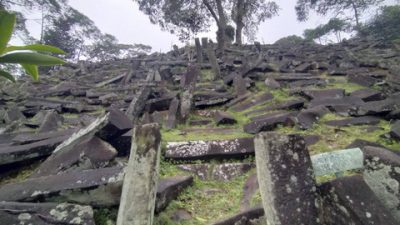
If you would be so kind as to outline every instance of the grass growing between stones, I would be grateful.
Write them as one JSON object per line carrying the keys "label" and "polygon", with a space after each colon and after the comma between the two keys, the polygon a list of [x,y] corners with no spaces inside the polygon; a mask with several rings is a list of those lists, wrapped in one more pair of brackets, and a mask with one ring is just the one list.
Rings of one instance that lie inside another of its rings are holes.
{"label": "grass growing between stones", "polygon": [[302,130],[296,127],[280,127],[276,130],[285,134],[294,133],[304,135],[319,135],[321,138],[321,140],[315,144],[309,147],[310,153],[315,154],[336,150],[343,149],[357,139],[360,139],[372,142],[376,142],[383,145],[388,148],[395,149],[400,149],[400,144],[393,142],[381,137],[383,135],[390,131],[390,124],[386,121],[382,121],[377,125],[378,129],[374,131],[369,131],[366,129],[372,126],[366,125],[356,126],[340,127],[328,126],[323,123],[327,121],[335,119],[345,119],[342,117],[340,117],[334,114],[326,114],[318,123],[314,124],[313,128],[306,130]]}
{"label": "grass growing between stones", "polygon": [[225,132],[206,131],[208,130],[206,129],[200,131],[192,132],[183,132],[182,130],[178,129],[168,130],[162,129],[161,133],[162,133],[163,140],[167,142],[175,142],[194,141],[201,140],[205,141],[216,140],[224,140],[231,139],[248,137],[252,137],[254,135],[248,134],[243,132],[242,129],[236,129],[228,130]]}
{"label": "grass growing between stones", "polygon": [[[154,225],[168,225],[172,224],[187,225],[200,225],[207,224],[221,220],[238,213],[240,208],[240,203],[243,193],[243,186],[250,173],[249,173],[233,180],[225,182],[217,181],[205,181],[195,178],[193,186],[188,188],[179,196],[177,200],[172,201],[167,208],[163,212],[156,216]],[[189,212],[192,218],[188,220],[183,220],[178,222],[170,220],[173,213],[179,209],[183,209]]]}

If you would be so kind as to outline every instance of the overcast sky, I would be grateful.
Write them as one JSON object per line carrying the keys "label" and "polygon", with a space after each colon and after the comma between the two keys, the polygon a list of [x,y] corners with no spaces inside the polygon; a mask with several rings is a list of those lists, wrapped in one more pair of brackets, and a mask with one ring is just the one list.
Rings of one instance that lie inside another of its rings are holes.
{"label": "overcast sky", "polygon": [[[97,26],[104,32],[111,34],[117,37],[120,42],[130,44],[139,43],[149,45],[153,47],[153,51],[170,51],[173,44],[182,45],[177,38],[173,35],[160,29],[158,25],[154,25],[150,23],[148,17],[139,11],[137,4],[132,0],[70,0],[70,5],[80,11],[94,21]],[[314,28],[319,24],[327,22],[327,19],[313,14],[307,22],[297,22],[294,7],[296,0],[276,0],[281,8],[280,15],[271,19],[260,25],[259,33],[257,36],[258,41],[268,44],[274,42],[280,38],[294,34],[301,36],[304,30],[308,28]],[[202,34],[210,37],[215,38],[215,31],[208,34]]]}

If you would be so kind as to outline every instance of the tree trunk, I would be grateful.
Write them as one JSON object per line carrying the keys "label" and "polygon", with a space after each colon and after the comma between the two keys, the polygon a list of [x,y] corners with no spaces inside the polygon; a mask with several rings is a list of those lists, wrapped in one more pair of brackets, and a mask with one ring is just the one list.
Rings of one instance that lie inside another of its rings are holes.
{"label": "tree trunk", "polygon": [[359,15],[357,7],[354,2],[353,0],[351,3],[353,8],[355,20],[356,20],[356,30],[359,30],[360,26],[359,19]]}
{"label": "tree trunk", "polygon": [[241,45],[242,45],[242,32],[244,27],[243,18],[245,14],[245,5],[244,0],[238,0],[236,6],[236,15],[235,19],[236,29],[236,44]]}
{"label": "tree trunk", "polygon": [[225,47],[226,41],[226,33],[227,21],[225,16],[224,11],[222,4],[222,0],[216,0],[219,22],[217,23],[218,27],[217,36],[218,45],[218,49],[222,51]]}

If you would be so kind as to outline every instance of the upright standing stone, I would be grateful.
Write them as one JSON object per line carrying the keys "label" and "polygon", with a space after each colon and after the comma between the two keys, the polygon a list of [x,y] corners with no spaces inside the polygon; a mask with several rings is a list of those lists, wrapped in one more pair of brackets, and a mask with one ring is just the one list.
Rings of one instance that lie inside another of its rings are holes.
{"label": "upright standing stone", "polygon": [[176,98],[174,98],[171,103],[169,108],[167,120],[166,127],[168,129],[174,129],[176,127],[177,117],[179,106],[180,101]]}
{"label": "upright standing stone", "polygon": [[135,130],[133,134],[131,153],[128,164],[126,169],[121,198],[117,221],[117,225],[152,225],[153,223],[155,205],[158,180],[158,174],[161,151],[160,146],[161,136],[158,124],[147,124],[142,126],[138,126]]}
{"label": "upright standing stone", "polygon": [[207,53],[212,69],[214,74],[214,78],[213,80],[217,79],[221,77],[220,71],[220,67],[218,63],[217,58],[216,56],[212,45],[208,45],[207,49]]}
{"label": "upright standing stone", "polygon": [[203,55],[201,45],[200,40],[199,38],[195,38],[196,51],[197,57],[197,61],[199,64],[203,63]]}
{"label": "upright standing stone", "polygon": [[246,82],[241,75],[237,74],[234,79],[234,84],[236,95],[237,96],[242,96],[246,94],[247,92]]}
{"label": "upright standing stone", "polygon": [[143,111],[145,107],[146,102],[150,95],[151,91],[151,90],[149,87],[145,86],[139,90],[132,100],[127,110],[126,109],[126,114],[130,120],[137,120]]}
{"label": "upright standing stone", "polygon": [[270,132],[264,132],[257,135],[254,140],[255,144],[257,174],[267,223],[270,225],[314,225],[318,224],[318,213],[316,205],[316,187],[310,157],[303,138],[298,135],[286,135]]}

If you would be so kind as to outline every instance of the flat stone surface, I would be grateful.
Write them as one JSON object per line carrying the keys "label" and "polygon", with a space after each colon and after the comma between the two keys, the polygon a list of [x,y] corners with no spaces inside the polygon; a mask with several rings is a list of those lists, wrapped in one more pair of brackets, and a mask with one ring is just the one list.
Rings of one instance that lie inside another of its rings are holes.
{"label": "flat stone surface", "polygon": [[1,223],[10,225],[14,224],[51,225],[57,225],[61,224],[66,225],[96,225],[93,217],[93,210],[91,206],[84,206],[72,204],[64,203],[27,203],[5,202],[0,202],[0,220],[3,222]]}
{"label": "flat stone surface", "polygon": [[248,133],[255,134],[262,131],[269,131],[273,130],[277,126],[283,124],[283,125],[288,124],[292,124],[293,121],[290,118],[294,117],[298,114],[295,112],[282,112],[284,113],[275,114],[277,113],[269,114],[265,115],[250,123],[245,125],[244,127],[244,131]]}
{"label": "flat stone surface", "polygon": [[183,190],[193,184],[193,177],[191,176],[176,176],[174,177],[170,177],[165,179],[161,179],[158,185],[157,192],[157,197],[155,209],[155,212],[160,212],[165,209],[172,200],[176,199]]}
{"label": "flat stone surface", "polygon": [[228,181],[244,174],[251,170],[253,168],[255,168],[255,164],[247,163],[226,163],[222,164],[213,165],[209,164],[194,164],[178,165],[177,167],[182,170],[191,172],[198,176],[201,180],[210,180]]}
{"label": "flat stone surface", "polygon": [[354,114],[359,116],[366,115],[384,115],[388,114],[392,111],[400,107],[400,102],[396,99],[392,98],[388,98],[384,100],[374,101],[370,101],[360,105],[354,113]]}
{"label": "flat stone surface", "polygon": [[397,120],[391,127],[390,136],[394,139],[398,141],[400,141],[400,120]]}
{"label": "flat stone surface", "polygon": [[358,90],[351,93],[350,94],[351,97],[356,97],[361,99],[366,102],[371,101],[377,101],[382,100],[382,94],[379,92],[375,90],[371,89],[360,89],[362,90]]}
{"label": "flat stone surface", "polygon": [[35,201],[41,199],[51,198],[53,196],[65,197],[68,202],[78,202],[93,205],[91,204],[98,205],[111,204],[107,198],[95,198],[92,196],[88,199],[75,199],[73,195],[68,195],[70,191],[74,191],[76,195],[83,190],[88,190],[97,188],[100,186],[112,185],[122,181],[123,175],[124,175],[123,168],[119,167],[114,167],[110,168],[105,168],[93,170],[65,173],[57,175],[27,179],[21,182],[2,185],[0,189],[0,201]]}
{"label": "flat stone surface", "polygon": [[324,184],[319,187],[319,191],[323,201],[322,209],[324,213],[324,219],[326,224],[344,225],[353,224],[378,224],[393,225],[398,224],[387,209],[382,205],[376,196],[364,181],[361,176],[354,176],[350,177],[343,177]]}
{"label": "flat stone surface", "polygon": [[267,103],[268,102],[273,99],[273,95],[271,93],[267,92],[264,93],[258,96],[254,97],[249,100],[242,102],[232,107],[232,110],[237,112],[246,110],[256,105],[263,104]]}
{"label": "flat stone surface", "polygon": [[301,94],[309,99],[338,99],[343,98],[345,94],[345,90],[343,89],[328,89],[324,90],[305,90],[301,92]]}
{"label": "flat stone surface", "polygon": [[21,145],[23,144],[27,144],[31,143],[48,139],[55,138],[61,136],[69,136],[73,134],[73,133],[77,131],[77,129],[68,129],[66,130],[59,131],[53,132],[48,132],[36,134],[19,134],[14,137],[11,139],[12,143]]}
{"label": "flat stone surface", "polygon": [[230,113],[218,110],[218,111],[215,112],[214,117],[214,121],[215,121],[217,125],[230,124],[234,124],[238,122],[236,120]]}
{"label": "flat stone surface", "polygon": [[251,222],[252,220],[257,219],[263,216],[264,216],[264,209],[261,207],[256,207],[258,208],[253,208],[243,212],[241,212],[231,217],[218,222],[211,224],[214,225],[247,225],[245,224],[251,225],[255,224]]}
{"label": "flat stone surface", "polygon": [[301,99],[292,99],[294,100],[290,100],[276,104],[269,105],[256,110],[252,110],[252,111],[246,113],[246,115],[251,115],[256,113],[260,113],[273,110],[294,110],[299,109],[303,107],[305,103],[305,100]]}
{"label": "flat stone surface", "polygon": [[378,147],[367,146],[362,149],[365,157],[365,167],[363,175],[365,181],[372,190],[376,195],[383,205],[387,207],[395,219],[400,223],[400,192],[399,188],[400,178],[400,156],[398,152],[394,152],[390,150],[384,148]]}
{"label": "flat stone surface", "polygon": [[96,137],[91,138],[80,143],[76,145],[68,151],[59,151],[53,154],[43,162],[35,172],[30,177],[34,177],[47,176],[57,174],[67,171],[72,170],[83,170],[100,168],[104,167],[109,164],[109,162],[117,156],[117,151],[111,145]]}
{"label": "flat stone surface", "polygon": [[333,175],[333,174],[346,172],[347,171],[357,169],[362,169],[364,164],[364,160],[363,153],[358,147],[353,149],[338,150],[326,153],[323,153],[311,156],[311,159],[315,176]]}
{"label": "flat stone surface", "polygon": [[179,142],[169,142],[167,145],[167,149],[165,155],[166,158],[175,159],[183,159],[187,160],[192,159],[208,159],[217,157],[231,157],[244,156],[249,154],[254,153],[254,147],[253,138],[239,138],[235,139],[228,140],[206,141],[201,141]]}
{"label": "flat stone surface", "polygon": [[0,151],[0,165],[2,165],[25,161],[38,158],[49,155],[54,151],[59,144],[66,140],[70,136],[61,136],[57,137],[39,141],[32,143],[23,145],[11,146],[2,147]]}
{"label": "flat stone surface", "polygon": [[313,124],[318,121],[321,117],[330,112],[329,111],[325,106],[316,106],[316,107],[304,110],[299,113],[296,118],[297,118],[297,122],[300,128],[303,129],[308,129],[312,128]]}
{"label": "flat stone surface", "polygon": [[325,124],[329,125],[330,126],[336,126],[338,127],[356,125],[376,125],[380,123],[380,118],[372,116],[366,116],[362,117],[356,117],[347,119],[339,120],[334,120],[325,122]]}
{"label": "flat stone surface", "polygon": [[257,134],[254,141],[255,143],[257,174],[260,187],[260,191],[265,211],[265,216],[268,224],[274,225],[285,224],[298,225],[305,224],[309,225],[318,224],[318,212],[316,204],[316,186],[310,157],[303,138],[298,135],[283,135],[278,133],[268,132]]}

